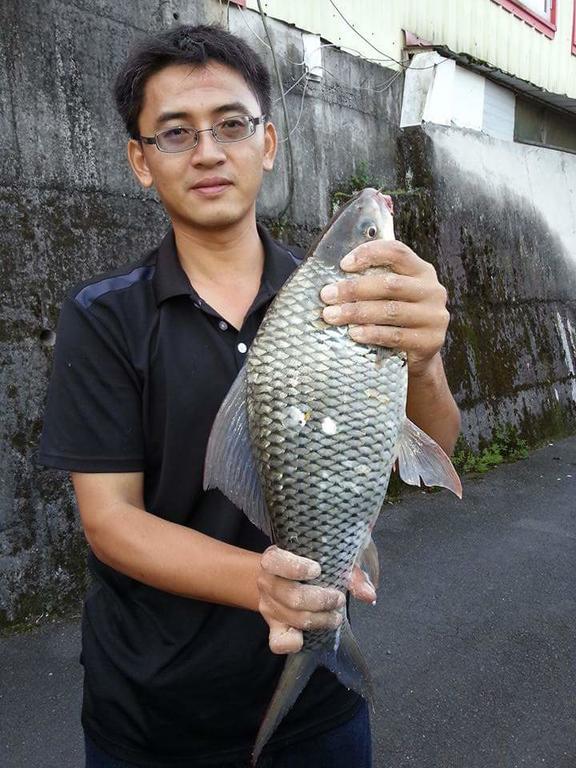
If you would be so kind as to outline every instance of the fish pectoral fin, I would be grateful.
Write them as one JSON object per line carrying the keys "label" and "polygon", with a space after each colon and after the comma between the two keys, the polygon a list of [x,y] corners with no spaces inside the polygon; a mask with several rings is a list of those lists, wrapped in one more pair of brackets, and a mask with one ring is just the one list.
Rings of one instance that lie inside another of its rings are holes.
{"label": "fish pectoral fin", "polygon": [[450,459],[437,443],[408,419],[405,420],[400,433],[400,438],[397,451],[398,469],[401,479],[408,484],[419,486],[421,481],[428,486],[439,486],[447,488],[460,498],[462,498],[462,487],[460,479]]}
{"label": "fish pectoral fin", "polygon": [[215,419],[209,439],[206,454],[204,476],[204,490],[218,489],[238,507],[243,510],[249,520],[271,538],[270,521],[261,484],[252,450],[248,424],[246,397],[246,370],[244,366],[238,375],[222,404]]}
{"label": "fish pectoral fin", "polygon": [[379,558],[378,552],[370,531],[363,545],[356,559],[355,564],[359,566],[367,575],[376,590],[378,586],[380,573]]}

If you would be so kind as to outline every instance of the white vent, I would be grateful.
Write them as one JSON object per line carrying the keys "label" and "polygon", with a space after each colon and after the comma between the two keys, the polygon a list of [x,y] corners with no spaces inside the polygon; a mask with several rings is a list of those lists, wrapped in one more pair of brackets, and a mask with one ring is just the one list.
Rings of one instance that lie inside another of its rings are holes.
{"label": "white vent", "polygon": [[323,74],[322,63],[322,51],[321,36],[309,33],[303,33],[302,36],[304,52],[304,62],[308,78],[318,81],[322,79]]}
{"label": "white vent", "polygon": [[484,105],[482,127],[483,132],[500,139],[513,141],[514,135],[515,109],[515,94],[508,89],[497,85],[486,79],[484,95]]}
{"label": "white vent", "polygon": [[515,94],[510,90],[495,84],[479,74],[458,66],[453,60],[446,59],[435,52],[424,52],[415,56],[406,72],[401,119],[401,127],[429,122],[437,124],[450,125],[480,131],[499,139],[513,141],[515,116]]}

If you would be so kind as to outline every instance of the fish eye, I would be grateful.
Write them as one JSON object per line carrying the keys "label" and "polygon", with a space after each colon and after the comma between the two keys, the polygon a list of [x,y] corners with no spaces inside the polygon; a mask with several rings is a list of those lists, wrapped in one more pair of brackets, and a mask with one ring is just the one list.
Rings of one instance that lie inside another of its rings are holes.
{"label": "fish eye", "polygon": [[367,227],[366,231],[366,235],[371,239],[376,237],[377,233],[377,229],[375,225],[372,224]]}

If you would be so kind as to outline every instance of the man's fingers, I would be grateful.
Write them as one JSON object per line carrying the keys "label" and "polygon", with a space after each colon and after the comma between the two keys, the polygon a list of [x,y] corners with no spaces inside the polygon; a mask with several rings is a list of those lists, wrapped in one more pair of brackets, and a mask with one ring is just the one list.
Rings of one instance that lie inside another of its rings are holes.
{"label": "man's fingers", "polygon": [[373,300],[371,301],[361,301],[325,307],[323,311],[323,318],[327,323],[344,325],[353,324],[367,324],[392,325],[401,327],[422,328],[429,326],[448,325],[449,316],[447,312],[435,309],[433,314],[427,305],[395,301],[385,301]]}
{"label": "man's fingers", "polygon": [[321,571],[319,564],[312,560],[298,556],[272,545],[265,551],[261,560],[262,570],[258,578],[258,585],[260,593],[259,611],[270,626],[269,642],[271,650],[275,653],[297,652],[302,647],[302,632],[323,629],[335,629],[341,625],[344,615],[345,595],[336,589],[300,583],[301,581],[318,577]]}
{"label": "man's fingers", "polygon": [[354,302],[380,300],[386,299],[398,302],[412,302],[417,303],[426,301],[446,307],[447,293],[445,288],[438,282],[427,281],[421,277],[400,275],[390,272],[386,273],[362,275],[355,278],[342,280],[324,287],[320,293],[320,298],[327,304],[342,304],[348,302]]}
{"label": "man's fingers", "polygon": [[302,630],[335,629],[342,623],[342,609],[323,611],[299,610],[290,608],[278,600],[270,593],[261,594],[259,606],[259,610],[269,625],[274,621]]}
{"label": "man's fingers", "polygon": [[264,552],[261,559],[261,566],[268,574],[279,576],[286,579],[299,580],[306,580],[316,578],[321,574],[321,566],[313,560],[296,555],[273,545]]}
{"label": "man's fingers", "polygon": [[[323,288],[320,293],[320,298],[327,304],[333,304],[366,300],[386,299],[399,301],[416,302],[424,299],[430,294],[430,286],[423,280],[418,277],[401,275],[391,272],[383,272],[360,276],[354,278],[344,279]],[[332,292],[327,288],[333,288]]]}
{"label": "man's fingers", "polygon": [[430,347],[441,348],[444,336],[443,331],[425,332],[419,329],[411,329],[382,325],[356,325],[348,330],[351,338],[360,343],[406,351],[411,354],[424,356]]}
{"label": "man's fingers", "polygon": [[303,584],[278,577],[274,582],[270,591],[275,600],[290,609],[300,611],[326,611],[337,610],[345,605],[345,594],[335,589]]}
{"label": "man's fingers", "polygon": [[390,241],[377,240],[361,244],[342,259],[340,266],[346,271],[353,272],[363,271],[371,267],[386,266],[396,273],[406,275],[416,275],[424,272],[435,272],[434,267],[422,259],[411,249],[402,242],[395,240]]}
{"label": "man's fingers", "polygon": [[290,626],[282,624],[278,622],[274,622],[270,624],[269,641],[269,646],[272,652],[276,654],[284,654],[297,652],[302,649],[303,641],[303,636],[302,631]]}

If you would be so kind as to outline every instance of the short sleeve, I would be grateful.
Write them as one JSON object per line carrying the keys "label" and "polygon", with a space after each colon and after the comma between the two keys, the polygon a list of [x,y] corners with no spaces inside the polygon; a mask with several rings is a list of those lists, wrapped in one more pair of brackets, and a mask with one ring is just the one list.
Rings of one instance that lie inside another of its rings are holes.
{"label": "short sleeve", "polygon": [[122,341],[122,330],[112,316],[104,318],[85,308],[72,298],[67,298],[63,305],[58,324],[52,373],[49,385],[42,433],[36,463],[44,466],[71,471],[88,472],[109,472],[142,471],[144,467],[141,382]]}

